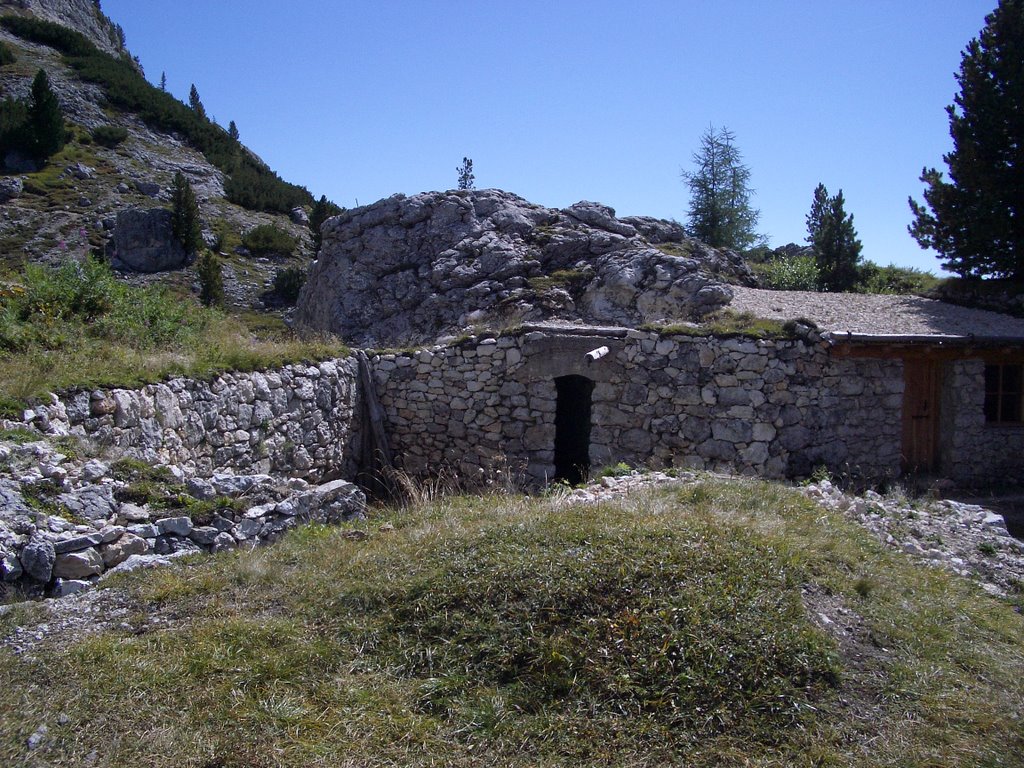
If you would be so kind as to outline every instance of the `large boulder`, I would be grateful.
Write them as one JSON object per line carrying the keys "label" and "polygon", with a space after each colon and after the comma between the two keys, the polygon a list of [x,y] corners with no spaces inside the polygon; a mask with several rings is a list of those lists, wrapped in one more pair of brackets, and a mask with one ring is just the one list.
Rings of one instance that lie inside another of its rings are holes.
{"label": "large boulder", "polygon": [[309,328],[332,332],[359,344],[421,343],[479,322],[498,325],[553,319],[632,325],[648,322],[695,319],[727,303],[732,295],[728,282],[753,285],[753,276],[739,256],[687,239],[678,223],[646,218],[619,219],[610,207],[585,201],[562,210],[545,208],[498,189],[425,193],[411,197],[397,195],[367,206],[347,211],[323,224],[323,247],[299,297],[296,320]]}
{"label": "large boulder", "polygon": [[150,273],[182,268],[190,263],[190,256],[172,234],[172,211],[164,208],[145,209],[132,208],[120,212],[117,217],[113,237],[108,244],[108,253],[112,266],[121,270]]}

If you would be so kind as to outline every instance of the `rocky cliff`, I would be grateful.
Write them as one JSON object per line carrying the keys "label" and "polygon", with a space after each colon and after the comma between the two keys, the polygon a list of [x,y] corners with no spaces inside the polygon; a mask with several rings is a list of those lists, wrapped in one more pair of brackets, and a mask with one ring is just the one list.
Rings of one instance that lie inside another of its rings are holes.
{"label": "rocky cliff", "polygon": [[737,253],[713,249],[686,238],[680,224],[648,218],[618,218],[610,207],[585,201],[561,210],[542,207],[499,189],[397,195],[330,219],[323,227],[323,246],[300,298],[295,320],[307,327],[335,333],[358,344],[399,344],[423,342],[477,324],[505,326],[524,321],[559,319],[631,325],[657,321],[695,319],[726,304],[732,296],[729,282],[752,284],[752,275]]}
{"label": "rocky cliff", "polygon": [[124,46],[123,33],[120,27],[103,14],[97,0],[0,0],[0,13],[18,13],[31,16],[76,30],[87,37],[92,43],[102,50],[114,56],[128,55]]}

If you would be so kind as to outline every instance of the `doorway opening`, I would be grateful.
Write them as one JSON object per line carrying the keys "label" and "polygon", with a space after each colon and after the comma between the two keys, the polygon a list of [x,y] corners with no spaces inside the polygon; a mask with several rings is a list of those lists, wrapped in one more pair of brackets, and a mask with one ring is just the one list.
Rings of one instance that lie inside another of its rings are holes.
{"label": "doorway opening", "polygon": [[555,422],[555,447],[554,452],[555,478],[575,486],[587,480],[590,470],[590,445],[592,398],[594,383],[591,379],[578,375],[569,375],[555,378],[557,396]]}

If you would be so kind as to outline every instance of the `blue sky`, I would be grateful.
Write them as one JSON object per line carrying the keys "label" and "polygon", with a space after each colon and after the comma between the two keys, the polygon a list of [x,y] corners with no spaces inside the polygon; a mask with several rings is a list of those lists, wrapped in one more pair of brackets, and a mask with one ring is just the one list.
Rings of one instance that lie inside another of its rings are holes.
{"label": "blue sky", "polygon": [[398,0],[353,3],[328,0],[101,0],[104,11],[125,29],[128,45],[155,83],[165,71],[169,90],[185,101],[194,82],[208,113],[224,125],[234,119],[244,142],[285,178],[349,208],[393,194],[452,188],[463,155],[473,158],[478,187],[499,187],[546,206],[562,207],[584,199],[610,204],[621,215],[648,215],[685,221],[689,194],[680,177],[708,126],[730,128],[750,170],[761,226],[772,245],[805,241],[805,218],[817,182],[843,192],[868,259],[938,271],[939,260],[909,238],[907,196],[921,197],[921,167],[943,167],[941,156],[951,149],[945,106],[953,102],[961,51],[981,29],[996,0],[678,0],[671,2]]}

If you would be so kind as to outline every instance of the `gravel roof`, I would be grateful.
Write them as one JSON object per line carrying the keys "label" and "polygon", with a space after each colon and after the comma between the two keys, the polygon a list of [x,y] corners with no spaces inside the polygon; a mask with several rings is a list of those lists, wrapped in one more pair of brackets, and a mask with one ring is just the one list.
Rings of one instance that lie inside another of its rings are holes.
{"label": "gravel roof", "polygon": [[873,336],[893,336],[910,337],[933,336],[1024,341],[1024,320],[989,311],[962,307],[939,301],[916,296],[788,291],[775,291],[732,286],[735,295],[729,307],[735,311],[749,312],[759,317],[783,320],[804,318],[813,322],[822,330],[836,335],[849,333]]}

